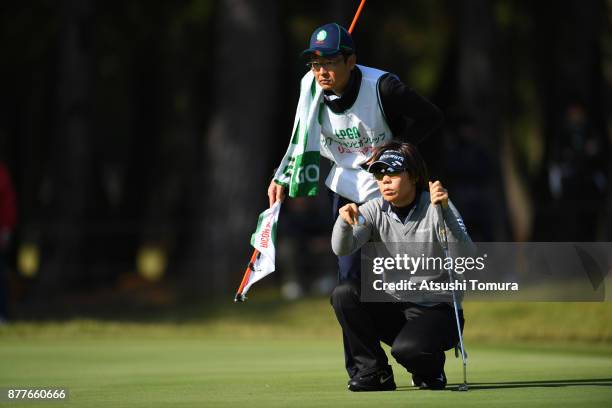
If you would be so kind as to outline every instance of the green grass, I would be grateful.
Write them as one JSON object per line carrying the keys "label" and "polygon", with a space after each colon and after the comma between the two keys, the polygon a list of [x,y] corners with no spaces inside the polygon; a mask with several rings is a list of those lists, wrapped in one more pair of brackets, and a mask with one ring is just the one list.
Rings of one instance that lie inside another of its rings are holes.
{"label": "green grass", "polygon": [[[409,404],[413,406],[525,406],[609,406],[612,399],[612,349],[602,349],[597,352],[577,346],[561,349],[530,346],[509,346],[503,347],[470,345],[469,378],[472,389],[466,393],[448,391],[440,392],[420,391],[410,387],[410,378],[401,367],[393,365],[399,390],[395,392],[358,394],[347,392],[339,339],[277,340],[271,337],[244,339],[193,337],[168,335],[155,337],[139,336],[133,332],[128,336],[104,336],[100,338],[73,336],[42,341],[13,338],[3,340],[0,350],[0,386],[62,386],[70,389],[70,402],[52,406],[105,407],[199,407],[220,406],[271,407],[390,406]],[[461,380],[459,361],[448,355],[447,371],[451,385]],[[40,403],[24,403],[18,407],[39,407]]]}
{"label": "green grass", "polygon": [[[50,406],[89,407],[288,407],[384,407],[388,406],[441,407],[506,406],[517,407],[612,406],[612,363],[611,308],[609,303],[589,304],[492,304],[466,303],[466,338],[469,354],[468,375],[471,388],[467,394],[453,391],[461,376],[461,363],[449,352],[446,368],[450,383],[449,390],[441,392],[420,391],[410,387],[410,378],[400,366],[393,364],[399,391],[380,393],[351,393],[347,391],[339,329],[327,301],[319,299],[290,303],[261,298],[242,305],[221,305],[174,314],[151,316],[148,323],[122,321],[83,319],[60,322],[20,322],[0,327],[0,387],[67,387],[71,394],[68,403],[55,403]],[[0,406],[41,407],[41,402],[16,404],[0,403]]]}

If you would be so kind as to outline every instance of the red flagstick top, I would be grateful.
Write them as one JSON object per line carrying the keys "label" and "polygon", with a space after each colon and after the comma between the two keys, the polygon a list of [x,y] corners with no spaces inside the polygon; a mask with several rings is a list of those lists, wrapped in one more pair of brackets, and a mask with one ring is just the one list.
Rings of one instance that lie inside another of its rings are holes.
{"label": "red flagstick top", "polygon": [[352,33],[359,17],[361,13],[365,3],[365,0],[361,0],[360,4],[357,10],[349,29],[348,30],[349,34],[353,34]]}

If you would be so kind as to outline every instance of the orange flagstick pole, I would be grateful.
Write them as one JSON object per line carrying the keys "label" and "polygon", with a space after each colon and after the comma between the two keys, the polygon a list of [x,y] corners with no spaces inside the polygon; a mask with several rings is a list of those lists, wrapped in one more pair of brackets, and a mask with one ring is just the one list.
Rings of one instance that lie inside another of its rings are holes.
{"label": "orange flagstick pole", "polygon": [[356,25],[358,19],[360,15],[365,4],[365,0],[361,0],[360,5],[359,5],[352,22],[348,30],[349,34],[353,34],[352,33]]}
{"label": "orange flagstick pole", "polygon": [[258,249],[254,249],[251,257],[244,274],[243,278],[239,287],[236,294],[234,301],[236,302],[241,301],[241,302],[245,300],[245,298],[242,292],[249,280],[252,272],[254,263],[259,253]]}

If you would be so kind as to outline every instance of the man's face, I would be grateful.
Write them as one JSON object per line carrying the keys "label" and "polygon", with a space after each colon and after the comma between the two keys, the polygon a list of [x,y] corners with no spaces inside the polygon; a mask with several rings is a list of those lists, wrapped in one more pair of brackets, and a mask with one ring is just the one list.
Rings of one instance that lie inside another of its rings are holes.
{"label": "man's face", "polygon": [[401,207],[409,204],[414,200],[416,193],[416,188],[414,180],[410,176],[408,172],[404,171],[403,172],[390,174],[374,173],[379,188],[384,200],[390,202],[396,206]]}
{"label": "man's face", "polygon": [[348,83],[351,71],[355,67],[356,58],[354,54],[346,58],[342,55],[338,55],[333,57],[323,57],[315,56],[310,60],[309,64],[314,75],[318,83],[324,90],[331,91],[337,94],[342,94]]}

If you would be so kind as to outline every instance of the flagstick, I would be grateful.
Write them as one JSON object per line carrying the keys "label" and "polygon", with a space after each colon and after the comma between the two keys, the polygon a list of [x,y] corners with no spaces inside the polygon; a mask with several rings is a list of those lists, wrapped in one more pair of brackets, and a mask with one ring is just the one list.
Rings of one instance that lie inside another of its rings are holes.
{"label": "flagstick", "polygon": [[252,272],[254,263],[259,253],[260,252],[255,248],[246,269],[242,280],[235,297],[234,302],[238,302],[238,301],[242,302],[246,300],[246,297],[242,293],[243,290],[249,279]]}
{"label": "flagstick", "polygon": [[360,5],[359,5],[355,15],[351,24],[348,31],[350,35],[351,34],[352,34],[354,28],[360,15],[365,4],[365,0],[361,0]]}

